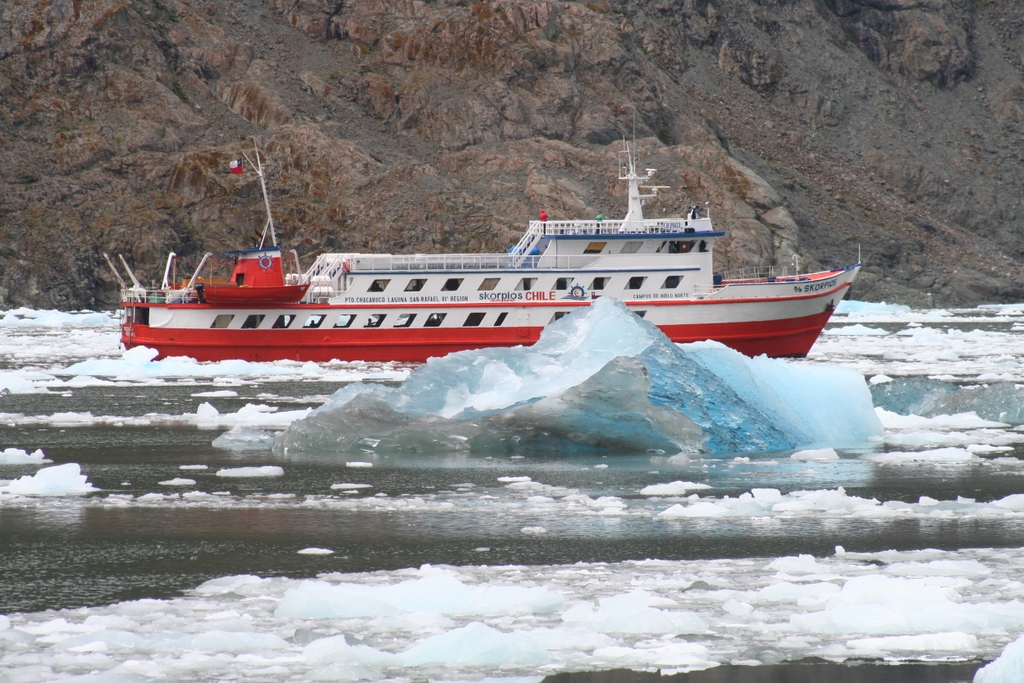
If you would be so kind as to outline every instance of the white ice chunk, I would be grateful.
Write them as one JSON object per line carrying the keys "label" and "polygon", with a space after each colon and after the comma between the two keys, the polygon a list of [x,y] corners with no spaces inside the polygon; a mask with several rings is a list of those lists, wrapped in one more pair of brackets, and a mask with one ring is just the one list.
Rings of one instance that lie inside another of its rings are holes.
{"label": "white ice chunk", "polygon": [[391,616],[405,612],[428,611],[446,614],[463,614],[484,615],[513,608],[542,613],[552,612],[564,606],[562,596],[539,587],[493,586],[482,588],[468,586],[447,572],[432,572],[421,578],[387,586],[365,586],[353,584],[332,585],[322,581],[307,580],[287,591],[276,610],[275,615],[308,619],[317,618],[350,618],[360,616]]}
{"label": "white ice chunk", "polygon": [[817,449],[802,450],[791,454],[791,459],[796,461],[813,462],[825,462],[838,460],[839,456],[834,448],[823,448]]}
{"label": "white ice chunk", "polygon": [[675,481],[670,483],[649,485],[640,490],[640,494],[650,496],[673,496],[686,495],[687,491],[696,490],[708,489],[712,487],[708,484],[683,481]]}
{"label": "white ice chunk", "polygon": [[[885,302],[868,302],[853,300],[841,300],[836,309],[836,315],[848,315],[853,316],[857,314],[887,314],[893,316],[898,316],[907,314],[911,313],[911,308],[905,305],[897,304],[889,304]],[[896,320],[901,318],[895,317]]]}
{"label": "white ice chunk", "polygon": [[915,576],[953,576],[976,577],[990,574],[990,570],[983,564],[975,560],[935,560],[928,562],[893,563],[884,568],[886,574],[908,577]]}
{"label": "white ice chunk", "polygon": [[651,594],[645,591],[635,591],[599,599],[599,606],[596,610],[590,602],[580,602],[562,613],[562,620],[575,626],[584,626],[603,633],[632,633],[655,634],[678,633],[700,633],[708,630],[708,624],[695,613],[688,611],[666,611],[650,606],[654,600]]}
{"label": "white ice chunk", "polygon": [[40,448],[30,454],[23,450],[16,448],[8,448],[0,453],[0,465],[31,465],[52,463],[53,461],[46,458],[44,453]]}
{"label": "white ice chunk", "polygon": [[303,656],[308,664],[316,666],[339,663],[384,667],[400,665],[402,661],[394,655],[377,650],[365,645],[349,645],[344,635],[338,635],[330,637],[319,639],[308,644],[303,650]]}
{"label": "white ice chunk", "polygon": [[282,476],[284,473],[283,467],[267,465],[268,466],[231,468],[224,468],[217,471],[215,476],[222,477],[234,477],[238,478],[259,477],[273,477]]}
{"label": "white ice chunk", "polygon": [[895,634],[932,633],[938,631],[953,631],[973,633],[992,628],[1021,628],[1024,623],[1024,606],[1017,604],[1003,605],[963,604],[955,588],[936,585],[931,578],[919,579],[895,578],[876,574],[855,577],[847,581],[840,593],[829,599],[827,607],[824,611],[790,615],[790,623],[795,630],[808,633]]}
{"label": "white ice chunk", "polygon": [[676,504],[665,510],[656,516],[666,518],[717,517],[727,515],[729,511],[723,507],[710,502],[698,502],[687,506]]}
{"label": "white ice chunk", "polygon": [[935,429],[940,430],[989,428],[1010,426],[1005,423],[982,419],[974,411],[950,415],[938,415],[930,417],[924,417],[917,415],[901,415],[876,406],[875,412],[886,429]]}
{"label": "white ice chunk", "polygon": [[429,638],[398,656],[406,666],[418,666],[429,663],[440,663],[448,665],[493,666],[507,666],[511,665],[534,666],[544,663],[550,656],[546,650],[528,635],[520,633],[505,633],[479,622],[472,622],[466,626]]}
{"label": "white ice chunk", "polygon": [[26,475],[12,481],[5,486],[0,486],[0,493],[6,492],[11,494],[45,496],[58,496],[83,494],[99,490],[87,482],[87,476],[82,474],[79,463],[69,463],[52,467],[42,468],[33,475]]}
{"label": "white ice chunk", "polygon": [[854,650],[868,650],[874,652],[911,652],[915,653],[930,652],[951,652],[967,654],[977,650],[978,646],[977,636],[960,632],[947,632],[945,633],[935,633],[855,639],[846,642],[847,647]]}
{"label": "white ice chunk", "polygon": [[272,448],[274,444],[274,434],[261,429],[241,425],[237,425],[230,430],[222,434],[212,441],[212,447],[232,450],[266,450]]}
{"label": "white ice chunk", "polygon": [[972,683],[1019,683],[1024,680],[1024,635],[1006,646],[999,657],[977,671]]}
{"label": "white ice chunk", "polygon": [[309,547],[297,551],[297,554],[312,555],[329,555],[334,553],[334,551],[330,549],[315,547]]}
{"label": "white ice chunk", "polygon": [[793,575],[820,574],[826,574],[830,573],[829,567],[818,562],[812,555],[806,554],[802,554],[796,557],[790,556],[779,558],[768,564],[766,568],[773,569],[782,574]]}
{"label": "white ice chunk", "polygon": [[755,602],[792,602],[802,607],[822,605],[831,597],[841,591],[840,587],[832,583],[823,582],[817,583],[804,583],[796,584],[784,581],[767,586],[758,591],[754,599]]}
{"label": "white ice chunk", "polygon": [[886,336],[890,333],[882,328],[874,328],[868,327],[862,324],[855,324],[841,327],[832,327],[825,330],[824,334],[835,336]]}
{"label": "white ice chunk", "polygon": [[915,452],[891,452],[861,455],[860,458],[882,465],[903,465],[919,463],[944,464],[967,463],[976,458],[968,450],[961,448],[949,447],[938,449]]}
{"label": "white ice chunk", "polygon": [[196,484],[195,480],[187,478],[174,478],[172,479],[158,482],[159,485],[168,486],[191,486]]}

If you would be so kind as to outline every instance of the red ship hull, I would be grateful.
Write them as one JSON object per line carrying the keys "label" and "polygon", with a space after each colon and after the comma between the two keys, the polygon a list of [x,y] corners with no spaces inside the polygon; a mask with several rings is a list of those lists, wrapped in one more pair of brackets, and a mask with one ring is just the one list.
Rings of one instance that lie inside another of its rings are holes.
{"label": "red ship hull", "polygon": [[[456,351],[489,347],[506,347],[537,342],[543,326],[383,329],[248,329],[244,330],[172,328],[133,325],[125,327],[122,340],[126,347],[145,346],[159,350],[160,357],[187,356],[204,362],[234,359],[257,361],[285,360],[327,362],[332,360],[418,363]],[[709,340],[718,341],[749,356],[765,354],[771,357],[802,357],[806,355],[830,318],[835,303],[845,292],[847,285],[823,297],[793,301],[803,309],[817,308],[817,312],[805,315],[755,320],[666,324],[657,326],[673,341],[679,343]],[[693,303],[686,306],[699,314],[701,308],[739,308],[754,302],[738,300],[730,303]],[[318,308],[307,306],[279,309],[317,312]],[[646,303],[645,309],[656,304]]]}

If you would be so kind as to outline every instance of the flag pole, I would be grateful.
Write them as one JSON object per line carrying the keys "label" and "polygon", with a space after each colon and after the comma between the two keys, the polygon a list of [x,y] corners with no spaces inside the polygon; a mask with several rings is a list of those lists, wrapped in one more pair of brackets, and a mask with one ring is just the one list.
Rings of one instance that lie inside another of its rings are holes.
{"label": "flag pole", "polygon": [[249,163],[255,170],[260,180],[265,206],[267,217],[260,243],[259,248],[263,248],[267,235],[268,230],[271,237],[272,246],[277,246],[276,237],[268,194],[265,182],[265,175],[262,165],[257,142],[255,136],[253,138],[256,160],[255,165],[244,152],[242,154]]}

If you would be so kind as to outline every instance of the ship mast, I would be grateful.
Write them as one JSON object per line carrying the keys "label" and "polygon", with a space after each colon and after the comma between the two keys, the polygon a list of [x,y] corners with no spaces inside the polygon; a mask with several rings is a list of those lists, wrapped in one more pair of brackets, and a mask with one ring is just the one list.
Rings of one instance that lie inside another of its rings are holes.
{"label": "ship mast", "polygon": [[[637,175],[634,156],[629,147],[628,143],[624,140],[624,151],[620,152],[620,158],[624,153],[626,160],[626,164],[620,164],[620,173],[619,180],[623,180],[629,183],[627,214],[623,220],[623,229],[627,231],[642,230],[644,219],[642,206],[645,200],[657,197],[658,189],[665,189],[660,186],[652,186],[641,188],[641,183],[651,178],[657,170],[646,168],[644,176]],[[640,189],[652,190],[650,194],[641,194]]]}
{"label": "ship mast", "polygon": [[276,236],[268,194],[265,181],[265,173],[262,165],[257,142],[255,136],[253,139],[255,151],[256,162],[255,165],[243,151],[243,155],[249,163],[255,170],[260,180],[267,218],[260,241],[259,248],[263,249],[269,232],[271,242],[271,246],[277,247]]}

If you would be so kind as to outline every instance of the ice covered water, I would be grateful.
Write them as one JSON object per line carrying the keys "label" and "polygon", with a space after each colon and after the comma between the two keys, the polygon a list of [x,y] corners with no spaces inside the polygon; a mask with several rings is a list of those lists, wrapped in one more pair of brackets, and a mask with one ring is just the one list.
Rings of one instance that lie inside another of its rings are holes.
{"label": "ice covered water", "polygon": [[[698,670],[733,662],[762,663],[817,657],[838,661],[855,658],[962,660],[1003,653],[1002,658],[978,674],[977,683],[1017,681],[1022,649],[1009,634],[1024,630],[1018,571],[1024,557],[1021,550],[922,551],[688,562],[647,560],[621,563],[485,567],[433,567],[369,573],[325,573],[314,579],[266,578],[254,575],[227,576],[208,581],[178,599],[123,602],[93,609],[12,615],[0,624],[0,666],[20,680],[38,680],[45,666],[48,676],[101,670],[111,680],[146,680],[155,677],[255,680],[272,672],[275,678],[370,680],[381,678],[442,678],[449,680],[555,671],[656,667],[664,673]],[[328,549],[307,548],[305,554],[324,558]]]}
{"label": "ice covered water", "polygon": [[862,445],[883,435],[862,376],[840,367],[795,364],[763,357],[751,359],[715,342],[675,346],[657,328],[629,312],[622,303],[606,297],[548,326],[535,346],[462,352],[432,360],[413,373],[399,388],[346,386],[310,417],[294,423],[277,439],[281,452],[317,451],[394,453],[462,450],[477,453],[553,451],[673,452],[779,450],[805,445]]}
{"label": "ice covered water", "polygon": [[[156,678],[366,680],[377,678],[469,680],[615,668],[689,670],[726,663],[765,664],[816,657],[837,661],[998,661],[978,676],[979,683],[1019,679],[1021,622],[1020,552],[995,549],[886,551],[882,548],[1017,544],[1024,520],[1019,348],[1024,337],[1024,306],[931,311],[845,302],[806,362],[735,358],[710,344],[692,347],[684,364],[640,330],[571,322],[537,359],[497,350],[474,365],[456,357],[394,390],[373,382],[409,377],[409,368],[346,364],[250,364],[243,368],[125,356],[117,348],[115,322],[7,325],[0,330],[0,373],[26,392],[0,396],[0,594],[10,603],[20,586],[35,586],[34,607],[0,612],[0,670],[27,683],[77,674],[141,681]],[[335,389],[295,389],[363,379],[334,398],[335,408],[369,387],[368,398],[421,429],[392,451],[372,434],[348,453],[274,454],[268,440]],[[847,378],[873,399],[878,438],[854,444],[819,406],[848,393]],[[484,433],[489,420],[513,437],[562,439],[559,451],[508,449],[473,456],[445,425],[473,423]],[[610,391],[630,397],[634,425],[664,423],[664,432],[626,428],[598,448],[575,435],[613,415],[600,401]],[[665,435],[677,429],[700,438],[702,450],[677,455],[678,437],[666,448]],[[635,435],[654,453],[624,455],[617,444]],[[67,469],[49,482],[38,455]],[[736,430],[749,430],[751,449],[737,453]],[[717,413],[702,406],[716,401],[735,410]],[[459,562],[459,567],[421,567],[422,562]],[[794,437],[820,427],[826,439]],[[666,377],[659,373],[677,362],[685,371]],[[625,358],[607,354],[616,345],[632,350]],[[545,387],[550,373],[566,379]],[[103,586],[134,585],[119,593]]]}

